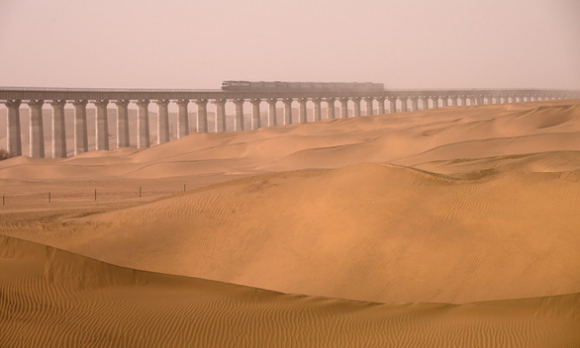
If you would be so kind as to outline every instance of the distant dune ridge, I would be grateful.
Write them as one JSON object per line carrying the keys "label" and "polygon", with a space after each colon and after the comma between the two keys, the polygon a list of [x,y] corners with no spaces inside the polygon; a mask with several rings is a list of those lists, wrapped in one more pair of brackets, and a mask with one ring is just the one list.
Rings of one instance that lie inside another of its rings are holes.
{"label": "distant dune ridge", "polygon": [[[144,150],[128,149],[92,152],[68,159],[14,158],[0,162],[0,184],[10,203],[0,208],[0,328],[0,346],[261,346],[522,347],[580,347],[580,118],[580,101],[569,100],[440,109],[369,117],[329,120],[242,132],[198,134]],[[136,187],[180,187],[186,181],[192,186],[185,192],[173,194],[150,192],[147,197],[112,195]],[[111,191],[109,201],[92,201],[77,195],[97,189]],[[49,189],[56,198],[49,204],[41,199]],[[16,195],[30,195],[28,201]]]}

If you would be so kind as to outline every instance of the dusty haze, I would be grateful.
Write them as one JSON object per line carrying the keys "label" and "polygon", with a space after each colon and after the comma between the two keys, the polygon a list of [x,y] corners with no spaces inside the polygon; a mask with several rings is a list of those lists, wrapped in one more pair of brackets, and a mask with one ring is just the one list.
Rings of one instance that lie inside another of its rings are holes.
{"label": "dusty haze", "polygon": [[580,89],[580,23],[580,3],[575,0],[436,0],[393,1],[375,0],[349,1],[312,0],[190,1],[126,1],[104,0],[96,2],[65,0],[42,1],[0,0],[0,45],[4,51],[0,58],[0,85],[10,86],[182,88],[218,88],[221,80],[228,79],[311,81],[381,81],[391,88],[549,88]]}

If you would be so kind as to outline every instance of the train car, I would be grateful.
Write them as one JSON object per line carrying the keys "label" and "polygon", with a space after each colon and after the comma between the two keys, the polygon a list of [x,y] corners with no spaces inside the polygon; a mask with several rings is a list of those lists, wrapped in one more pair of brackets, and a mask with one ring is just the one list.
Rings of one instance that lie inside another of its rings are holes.
{"label": "train car", "polygon": [[247,81],[223,81],[222,84],[222,90],[237,90],[241,89],[242,90],[251,88],[251,82]]}
{"label": "train car", "polygon": [[276,81],[275,82],[275,88],[278,89],[284,90],[289,88],[289,84],[288,82]]}
{"label": "train car", "polygon": [[330,92],[337,91],[359,91],[357,92],[383,91],[385,86],[381,83],[373,83],[369,82],[361,83],[333,83],[311,82],[291,82],[275,81],[271,82],[259,81],[254,82],[246,81],[228,81],[222,81],[222,90],[228,91],[232,90],[236,91],[240,90],[244,91],[259,90],[267,91],[278,90],[305,91],[326,91]]}

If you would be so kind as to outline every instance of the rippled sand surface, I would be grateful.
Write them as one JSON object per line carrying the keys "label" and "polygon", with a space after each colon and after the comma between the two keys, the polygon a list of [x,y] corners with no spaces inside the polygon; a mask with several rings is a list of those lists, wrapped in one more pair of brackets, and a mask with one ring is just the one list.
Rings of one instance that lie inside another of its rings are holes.
{"label": "rippled sand surface", "polygon": [[145,150],[126,149],[89,153],[69,159],[14,158],[0,162],[0,193],[6,197],[0,216],[0,347],[56,346],[234,346],[580,347],[580,101],[557,101],[469,107],[452,107],[416,112],[299,124],[252,131],[193,135]]}

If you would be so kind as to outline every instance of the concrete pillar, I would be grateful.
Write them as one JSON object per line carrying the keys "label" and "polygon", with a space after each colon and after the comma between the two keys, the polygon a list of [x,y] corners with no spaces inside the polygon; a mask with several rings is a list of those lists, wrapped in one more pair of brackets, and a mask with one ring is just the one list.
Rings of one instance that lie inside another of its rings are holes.
{"label": "concrete pillar", "polygon": [[387,97],[387,98],[389,102],[389,113],[392,114],[397,112],[396,104],[397,98],[395,97]]}
{"label": "concrete pillar", "polygon": [[472,106],[476,105],[476,97],[474,96],[470,96],[470,105]]}
{"label": "concrete pillar", "polygon": [[257,98],[255,99],[251,99],[250,101],[252,105],[251,129],[254,130],[261,128],[260,107],[261,99]]}
{"label": "concrete pillar", "polygon": [[276,107],[277,99],[275,98],[269,98],[271,99],[267,99],[268,107],[268,127],[272,127],[277,125],[277,117],[276,115],[277,111]]}
{"label": "concrete pillar", "polygon": [[459,99],[455,96],[451,96],[450,98],[451,102],[451,106],[457,106],[457,99]]}
{"label": "concrete pillar", "polygon": [[93,102],[96,108],[95,127],[95,150],[109,150],[109,140],[108,127],[107,106],[109,102],[108,100],[97,100]]}
{"label": "concrete pillar", "polygon": [[340,118],[348,118],[348,103],[349,99],[347,98],[339,98],[340,106]]}
{"label": "concrete pillar", "polygon": [[30,108],[30,125],[29,129],[30,151],[29,156],[35,158],[45,158],[44,149],[44,135],[42,113],[43,100],[31,100],[27,103]]}
{"label": "concrete pillar", "polygon": [[353,102],[353,116],[356,117],[360,117],[361,115],[361,98],[357,97],[352,97],[354,98],[351,98]]}
{"label": "concrete pillar", "polygon": [[215,130],[217,132],[225,132],[227,129],[226,124],[225,105],[227,101],[226,99],[217,99],[212,102],[215,104],[216,108]]}
{"label": "concrete pillar", "polygon": [[302,123],[306,123],[307,121],[307,103],[308,99],[306,98],[300,98],[298,99],[299,107],[299,122]]}
{"label": "concrete pillar", "polygon": [[234,121],[234,130],[237,131],[243,131],[244,129],[244,116],[243,111],[244,99],[234,99],[233,102],[235,106]]}
{"label": "concrete pillar", "polygon": [[115,103],[117,107],[117,148],[129,147],[130,145],[129,131],[128,108],[129,100],[116,100]]}
{"label": "concrete pillar", "polygon": [[52,114],[52,152],[53,158],[66,158],[67,154],[65,122],[64,111],[64,107],[66,103],[66,100],[55,100],[50,103],[53,107]]}
{"label": "concrete pillar", "polygon": [[443,107],[447,107],[448,105],[448,98],[447,96],[443,96],[442,98],[441,96],[442,101],[442,105]]}
{"label": "concrete pillar", "polygon": [[188,109],[189,99],[180,99],[175,101],[178,107],[177,128],[177,138],[181,138],[187,136],[189,133],[189,118]]}
{"label": "concrete pillar", "polygon": [[150,147],[150,136],[149,117],[148,110],[149,100],[138,100],[136,103],[138,107],[137,132],[137,148],[146,148]]}
{"label": "concrete pillar", "polygon": [[432,109],[436,109],[439,108],[439,97],[437,96],[433,96],[429,98],[432,100]]}
{"label": "concrete pillar", "polygon": [[284,113],[283,124],[286,125],[292,124],[292,105],[293,99],[291,98],[286,98],[282,100],[284,105]]}
{"label": "concrete pillar", "polygon": [[459,98],[461,101],[461,105],[463,106],[467,106],[467,98],[466,96],[462,96]]}
{"label": "concrete pillar", "polygon": [[330,119],[334,119],[335,117],[335,98],[327,98],[326,100],[328,108],[327,111],[327,118]]}
{"label": "concrete pillar", "polygon": [[483,95],[482,97],[481,95],[477,97],[477,104],[480,105],[484,105]]}
{"label": "concrete pillar", "polygon": [[429,104],[428,102],[429,98],[424,96],[420,98],[422,102],[422,110],[426,110],[429,109]]}
{"label": "concrete pillar", "polygon": [[408,110],[408,97],[402,97],[400,98],[401,106],[401,112],[407,112]]}
{"label": "concrete pillar", "polygon": [[322,99],[320,98],[313,98],[312,100],[314,104],[314,121],[320,121],[322,117],[321,114],[321,105]]}
{"label": "concrete pillar", "polygon": [[415,97],[410,97],[411,101],[411,111],[417,111],[419,110],[418,103],[418,97],[413,96]]}
{"label": "concrete pillar", "polygon": [[157,143],[160,144],[166,143],[170,140],[169,131],[169,120],[168,105],[170,101],[166,99],[162,100],[157,100],[156,103],[158,106],[158,111],[157,134]]}
{"label": "concrete pillar", "polygon": [[199,99],[195,101],[195,102],[197,106],[197,132],[199,133],[201,132],[206,133],[208,132],[207,117],[207,106],[208,100],[206,99]]}
{"label": "concrete pillar", "polygon": [[87,100],[77,100],[72,103],[75,109],[74,126],[74,154],[75,156],[83,153],[88,152],[87,121],[86,114],[86,106],[88,102]]}
{"label": "concrete pillar", "polygon": [[374,98],[370,97],[366,97],[368,98],[364,98],[365,102],[366,110],[366,116],[372,116],[373,114],[373,104]]}
{"label": "concrete pillar", "polygon": [[8,100],[4,102],[8,109],[7,126],[7,150],[10,156],[22,156],[21,134],[21,130],[20,115],[19,109],[21,104],[21,100]]}
{"label": "concrete pillar", "polygon": [[385,97],[377,97],[376,99],[378,103],[378,114],[381,115],[385,114]]}

